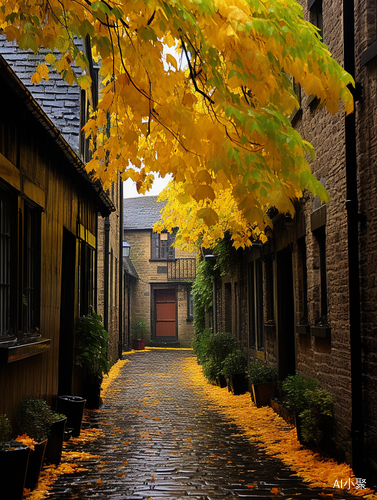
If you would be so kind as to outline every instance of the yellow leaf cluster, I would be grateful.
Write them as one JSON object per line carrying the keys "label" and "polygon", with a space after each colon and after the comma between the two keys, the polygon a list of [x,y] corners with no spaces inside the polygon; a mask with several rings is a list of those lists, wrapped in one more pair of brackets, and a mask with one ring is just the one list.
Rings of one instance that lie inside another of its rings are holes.
{"label": "yellow leaf cluster", "polygon": [[[221,227],[221,218],[215,202],[221,203],[224,192],[229,194],[241,215],[232,215],[229,220],[234,234],[242,234],[245,224],[263,223],[265,206],[269,203],[280,211],[293,213],[292,201],[307,188],[323,200],[328,196],[311,173],[306,157],[308,145],[292,127],[289,118],[297,103],[290,76],[308,93],[315,94],[332,114],[338,111],[340,101],[348,114],[353,110],[352,96],[347,86],[354,81],[331,56],[327,48],[321,41],[316,28],[303,19],[302,7],[294,0],[201,0],[153,1],[99,0],[93,3],[82,0],[0,0],[0,26],[8,40],[15,40],[21,48],[37,52],[41,47],[47,50],[46,62],[70,84],[77,83],[89,91],[91,82],[88,71],[76,76],[74,64],[85,71],[87,60],[76,40],[86,38],[90,40],[94,60],[99,63],[103,89],[99,104],[85,128],[85,134],[90,139],[93,153],[87,168],[102,179],[105,190],[121,171],[122,179],[133,178],[141,194],[149,189],[156,171],[162,176],[170,173],[182,186],[181,201],[186,204],[188,198],[199,205],[196,214],[209,227]],[[34,84],[48,78],[48,67],[40,63],[33,77]]]}

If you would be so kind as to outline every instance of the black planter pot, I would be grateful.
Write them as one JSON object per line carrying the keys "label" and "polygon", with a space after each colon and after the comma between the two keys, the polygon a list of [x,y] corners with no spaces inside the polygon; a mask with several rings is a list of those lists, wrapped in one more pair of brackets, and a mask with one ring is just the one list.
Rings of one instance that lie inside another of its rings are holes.
{"label": "black planter pot", "polygon": [[224,388],[227,387],[227,383],[226,379],[224,375],[221,374],[217,376],[216,381],[216,385],[220,387],[220,388]]}
{"label": "black planter pot", "polygon": [[229,380],[230,384],[231,391],[233,395],[240,395],[246,393],[248,389],[248,380],[245,373],[239,373],[237,374],[232,374]]}
{"label": "black planter pot", "polygon": [[254,402],[258,408],[269,405],[271,397],[274,398],[275,394],[275,385],[272,381],[271,383],[262,383],[252,384],[252,393]]}
{"label": "black planter pot", "polygon": [[0,450],[0,485],[1,497],[8,500],[22,500],[23,496],[23,492],[25,485],[25,481],[29,458],[30,448],[26,446],[21,446],[13,450]]}
{"label": "black planter pot", "polygon": [[83,387],[83,396],[86,401],[85,407],[89,409],[99,409],[102,404],[101,391],[101,386],[102,380],[97,376],[88,375],[84,378]]}
{"label": "black planter pot", "polygon": [[30,454],[25,483],[25,487],[32,490],[36,487],[42,467],[46,448],[47,444],[47,439],[36,444],[34,450],[31,450]]}
{"label": "black planter pot", "polygon": [[83,397],[77,396],[64,395],[58,397],[58,402],[57,411],[67,416],[66,426],[72,428],[72,436],[76,437],[80,435],[84,408],[86,401]]}
{"label": "black planter pot", "polygon": [[51,426],[45,456],[46,461],[50,463],[56,465],[60,464],[64,438],[66,423],[67,419],[66,417],[54,422]]}

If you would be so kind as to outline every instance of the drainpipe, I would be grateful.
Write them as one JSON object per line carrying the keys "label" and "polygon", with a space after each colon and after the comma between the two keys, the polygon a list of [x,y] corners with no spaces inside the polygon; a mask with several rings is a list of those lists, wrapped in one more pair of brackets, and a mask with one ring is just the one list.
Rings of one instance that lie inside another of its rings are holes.
{"label": "drainpipe", "polygon": [[127,281],[128,285],[127,302],[128,313],[127,314],[127,345],[129,349],[131,346],[131,332],[130,334],[131,328],[131,291],[133,278],[130,276],[128,276]]}
{"label": "drainpipe", "polygon": [[118,358],[121,359],[122,357],[123,343],[123,312],[124,308],[123,299],[123,235],[124,231],[123,224],[123,183],[120,179],[119,186],[119,239],[119,311],[118,315],[119,323],[119,329],[118,352]]}
{"label": "drainpipe", "polygon": [[[349,289],[349,302],[351,378],[352,416],[351,432],[352,444],[352,466],[356,477],[361,477],[365,470],[363,466],[364,433],[363,424],[363,399],[361,331],[359,267],[359,237],[358,224],[359,220],[357,170],[356,129],[355,112],[345,117],[345,152],[347,192],[346,208],[347,212],[348,234]],[[355,78],[354,4],[354,0],[343,0],[344,50],[344,68]]]}
{"label": "drainpipe", "polygon": [[110,241],[109,237],[110,229],[110,222],[109,217],[106,217],[104,227],[105,231],[104,252],[104,316],[103,320],[104,324],[104,328],[107,332],[109,327],[108,318],[108,309],[109,297],[108,299],[109,291],[109,257]]}

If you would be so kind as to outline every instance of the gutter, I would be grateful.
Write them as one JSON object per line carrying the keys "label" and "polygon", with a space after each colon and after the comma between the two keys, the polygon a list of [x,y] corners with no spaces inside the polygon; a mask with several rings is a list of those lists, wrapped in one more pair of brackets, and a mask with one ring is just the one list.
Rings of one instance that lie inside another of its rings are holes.
{"label": "gutter", "polygon": [[[345,117],[345,151],[346,173],[346,199],[348,242],[349,281],[349,306],[350,340],[352,418],[351,428],[352,450],[352,467],[356,477],[361,477],[365,471],[363,466],[364,442],[363,397],[361,327],[360,298],[359,249],[359,222],[357,164],[356,117],[355,112]],[[355,15],[354,0],[343,0],[344,52],[344,69],[352,75],[355,80],[355,48],[354,21]]]}

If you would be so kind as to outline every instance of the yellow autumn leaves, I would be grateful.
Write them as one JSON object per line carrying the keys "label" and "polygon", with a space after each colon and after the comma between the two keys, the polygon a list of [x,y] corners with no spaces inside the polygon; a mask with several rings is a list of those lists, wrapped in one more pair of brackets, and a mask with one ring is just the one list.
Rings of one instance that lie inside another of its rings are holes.
{"label": "yellow autumn leaves", "polygon": [[[321,42],[315,27],[303,20],[301,8],[295,0],[180,0],[176,2],[128,0],[86,2],[82,0],[15,0],[11,2],[0,0],[0,25],[9,40],[15,40],[21,48],[37,51],[43,46],[48,52],[44,63],[38,66],[32,80],[34,84],[48,78],[48,67],[54,68],[69,84],[77,83],[91,95],[91,81],[88,66],[90,55],[99,63],[103,92],[98,107],[84,129],[93,147],[93,157],[86,167],[102,180],[105,190],[120,170],[123,180],[131,176],[142,193],[153,183],[153,172],[172,175],[180,186],[182,200],[188,198],[199,207],[195,214],[211,233],[221,232],[219,226],[225,212],[220,209],[224,198],[230,196],[241,215],[229,217],[228,225],[239,235],[241,226],[258,224],[262,230],[268,222],[264,214],[270,205],[282,212],[294,212],[292,201],[308,189],[323,200],[328,199],[323,187],[311,174],[306,155],[313,150],[290,125],[289,116],[298,104],[289,75],[308,93],[316,94],[330,112],[337,112],[341,98],[346,112],[352,112],[352,97],[347,87],[353,80],[331,57],[329,51]],[[84,50],[80,38],[90,40],[91,54]],[[176,48],[166,55],[165,46]],[[245,244],[241,236],[237,244]]]}

